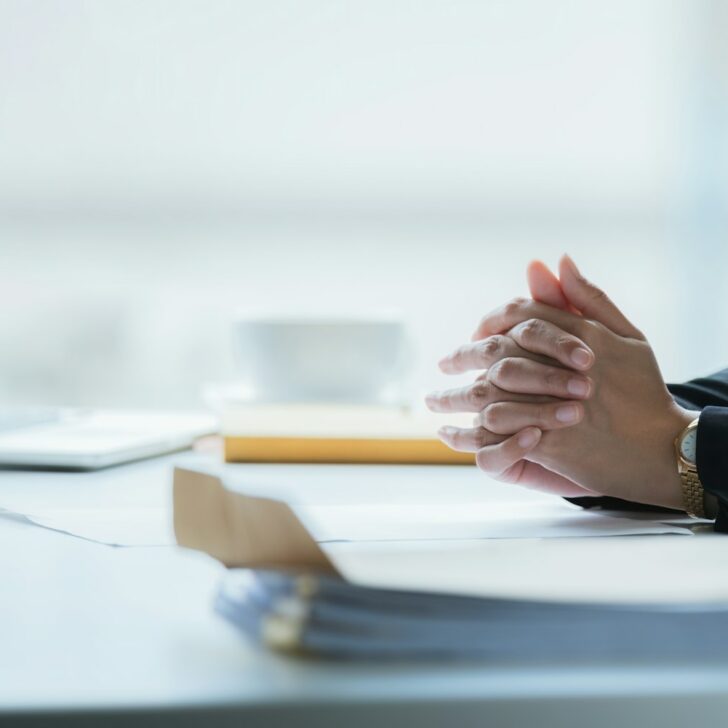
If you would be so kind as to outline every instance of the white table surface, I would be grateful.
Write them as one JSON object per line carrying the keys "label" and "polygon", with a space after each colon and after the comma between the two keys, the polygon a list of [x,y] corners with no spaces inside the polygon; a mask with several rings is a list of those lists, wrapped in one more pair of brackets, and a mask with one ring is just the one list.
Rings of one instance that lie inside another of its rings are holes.
{"label": "white table surface", "polygon": [[[728,655],[724,664],[563,665],[556,659],[549,665],[450,664],[406,665],[328,663],[291,659],[269,653],[247,642],[211,610],[211,598],[223,569],[203,555],[168,547],[113,548],[43,529],[11,516],[0,516],[0,721],[43,725],[49,718],[72,725],[95,724],[103,713],[107,725],[162,725],[174,720],[176,725],[328,725],[337,726],[406,725],[593,726],[714,724],[728,709]],[[89,474],[0,472],[0,505],[24,503],[92,504],[97,507],[156,504],[169,498],[172,464],[179,455]],[[238,466],[239,475],[263,484],[271,474],[290,473],[303,502],[334,503],[415,498],[425,501],[521,497],[509,486],[485,487],[476,470],[467,468],[397,468],[400,487],[393,493],[390,478],[379,477],[384,469],[372,468],[371,484],[366,493],[347,493],[309,467]],[[204,462],[189,454],[184,461]]]}

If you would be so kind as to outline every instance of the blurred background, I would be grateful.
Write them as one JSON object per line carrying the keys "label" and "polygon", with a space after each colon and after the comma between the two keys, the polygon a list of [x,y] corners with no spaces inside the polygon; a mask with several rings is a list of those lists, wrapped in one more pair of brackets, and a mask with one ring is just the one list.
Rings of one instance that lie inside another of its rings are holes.
{"label": "blurred background", "polygon": [[399,310],[411,326],[418,350],[413,385],[417,392],[443,384],[434,362],[468,336],[481,314],[526,289],[523,270],[533,256],[553,264],[567,250],[649,336],[668,380],[690,378],[728,365],[726,204],[728,188],[728,3],[717,0],[620,0],[602,1],[466,0],[307,0],[0,0],[0,401],[5,403],[183,407],[199,405],[202,384],[235,379],[231,326],[237,310],[356,313]]}

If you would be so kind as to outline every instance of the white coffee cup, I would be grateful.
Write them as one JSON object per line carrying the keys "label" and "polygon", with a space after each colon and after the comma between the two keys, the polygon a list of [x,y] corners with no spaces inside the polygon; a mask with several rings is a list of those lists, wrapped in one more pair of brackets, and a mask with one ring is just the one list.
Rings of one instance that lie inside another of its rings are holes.
{"label": "white coffee cup", "polygon": [[234,324],[235,352],[239,380],[254,402],[323,402],[373,404],[401,404],[404,398],[411,357],[406,325],[396,317],[321,317],[267,316],[241,314]]}

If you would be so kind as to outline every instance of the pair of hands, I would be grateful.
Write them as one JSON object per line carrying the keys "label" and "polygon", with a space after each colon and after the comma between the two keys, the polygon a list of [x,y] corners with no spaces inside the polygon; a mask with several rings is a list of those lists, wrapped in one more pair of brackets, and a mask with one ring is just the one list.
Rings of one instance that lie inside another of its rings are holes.
{"label": "pair of hands", "polygon": [[559,264],[559,279],[541,263],[531,263],[527,274],[533,299],[515,299],[482,318],[471,341],[440,361],[442,371],[451,374],[483,370],[471,386],[431,394],[426,398],[429,408],[438,412],[473,412],[476,416],[473,428],[443,427],[438,434],[452,449],[475,452],[477,465],[489,474],[506,481],[567,497],[609,495],[627,500],[682,509],[682,492],[673,449],[674,438],[698,415],[679,407],[670,396],[649,343],[600,289],[585,279],[567,255]]}

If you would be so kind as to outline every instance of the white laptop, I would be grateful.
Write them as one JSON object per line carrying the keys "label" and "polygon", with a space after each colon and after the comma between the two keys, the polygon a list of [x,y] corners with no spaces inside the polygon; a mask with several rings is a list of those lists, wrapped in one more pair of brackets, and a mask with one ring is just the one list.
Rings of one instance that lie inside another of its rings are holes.
{"label": "white laptop", "polygon": [[0,467],[15,467],[82,470],[93,470],[188,448],[198,438],[218,431],[215,417],[203,414],[190,414],[38,408],[0,408]]}

